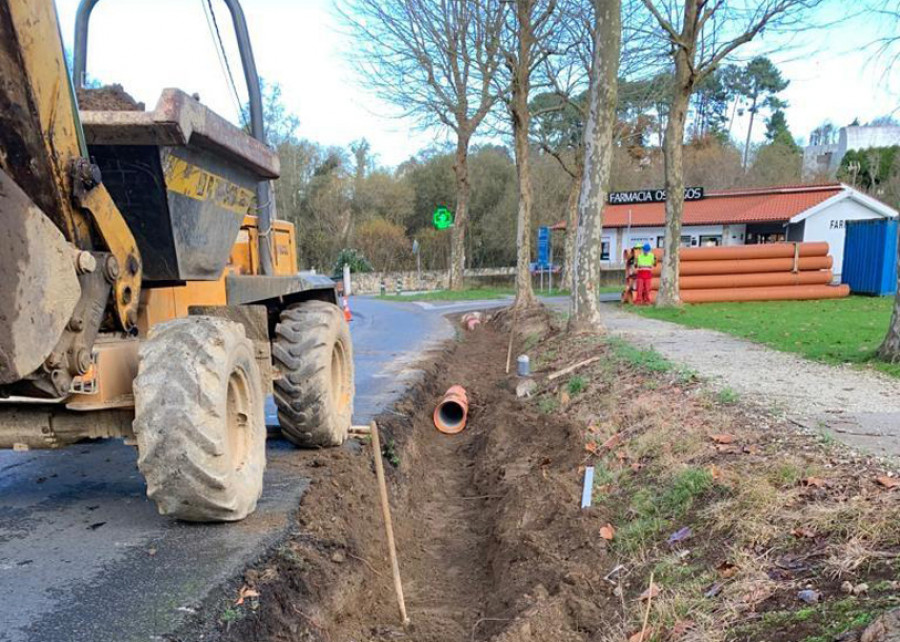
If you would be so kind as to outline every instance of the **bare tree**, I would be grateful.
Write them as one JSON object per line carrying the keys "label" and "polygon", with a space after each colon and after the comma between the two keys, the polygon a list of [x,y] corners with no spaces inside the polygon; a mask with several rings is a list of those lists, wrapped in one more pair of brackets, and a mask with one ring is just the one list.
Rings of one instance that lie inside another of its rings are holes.
{"label": "bare tree", "polygon": [[655,19],[657,30],[669,47],[674,64],[674,78],[664,142],[666,209],[665,250],[657,306],[673,306],[681,304],[678,271],[680,242],[684,201],[683,144],[688,108],[692,94],[697,85],[734,51],[752,40],[766,27],[800,27],[806,10],[819,4],[821,0],[641,0]]}
{"label": "bare tree", "polygon": [[502,48],[508,75],[509,94],[507,104],[511,120],[513,134],[518,186],[516,294],[514,305],[517,309],[534,305],[536,301],[531,284],[530,263],[531,222],[533,199],[530,162],[530,127],[532,115],[529,100],[533,88],[535,75],[548,57],[553,54],[553,40],[557,35],[557,29],[561,16],[557,0],[514,0],[514,8],[506,18],[506,35]]}
{"label": "bare tree", "polygon": [[587,119],[585,124],[583,176],[578,204],[577,238],[575,252],[575,278],[571,302],[572,313],[569,324],[569,331],[596,331],[600,329],[601,319],[597,294],[601,260],[602,215],[608,191],[613,153],[613,139],[617,121],[616,113],[619,63],[622,36],[621,13],[621,0],[594,0],[595,23]]}
{"label": "bare tree", "polygon": [[437,126],[449,128],[457,138],[454,167],[456,186],[455,220],[452,234],[450,280],[450,289],[462,289],[465,264],[465,238],[471,187],[468,162],[469,145],[473,135],[500,96],[496,76],[501,63],[500,32],[506,11],[503,0],[349,0],[349,6],[342,14],[354,37],[356,61],[367,85],[385,100],[399,107],[405,116],[415,117],[424,127]]}

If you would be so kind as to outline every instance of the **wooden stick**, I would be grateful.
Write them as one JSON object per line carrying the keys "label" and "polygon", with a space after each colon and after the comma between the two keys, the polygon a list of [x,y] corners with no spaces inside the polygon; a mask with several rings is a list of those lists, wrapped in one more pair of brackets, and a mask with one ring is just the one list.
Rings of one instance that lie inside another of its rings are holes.
{"label": "wooden stick", "polygon": [[511,358],[514,336],[517,323],[518,307],[514,312],[514,316],[512,325],[510,331],[510,335],[508,347],[508,351],[506,365],[506,369],[505,371],[507,375],[510,372]]}
{"label": "wooden stick", "polygon": [[552,381],[573,371],[582,367],[590,364],[599,360],[602,356],[595,356],[550,374],[547,379],[548,381]]}
{"label": "wooden stick", "polygon": [[648,595],[647,606],[643,621],[643,624],[640,637],[638,642],[644,642],[647,630],[653,595],[653,581],[654,575],[651,571]]}
{"label": "wooden stick", "polygon": [[370,425],[376,472],[381,502],[382,513],[385,526],[394,584],[403,627],[407,627],[410,623],[406,610],[395,543],[383,465],[379,434],[376,423],[372,421]]}

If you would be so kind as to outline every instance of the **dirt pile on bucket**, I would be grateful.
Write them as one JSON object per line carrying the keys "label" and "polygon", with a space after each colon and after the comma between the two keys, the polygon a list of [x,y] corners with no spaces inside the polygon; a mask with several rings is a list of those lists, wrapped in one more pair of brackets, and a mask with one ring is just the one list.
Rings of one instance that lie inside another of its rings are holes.
{"label": "dirt pile on bucket", "polygon": [[145,104],[137,101],[125,91],[121,84],[114,84],[96,88],[80,88],[76,90],[79,109],[86,111],[145,111]]}

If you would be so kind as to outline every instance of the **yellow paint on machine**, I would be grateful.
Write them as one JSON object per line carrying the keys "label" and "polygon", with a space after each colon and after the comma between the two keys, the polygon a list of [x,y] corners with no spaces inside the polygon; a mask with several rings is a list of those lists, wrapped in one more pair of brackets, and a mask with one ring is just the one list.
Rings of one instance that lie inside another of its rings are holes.
{"label": "yellow paint on machine", "polygon": [[211,201],[222,208],[238,214],[244,215],[248,214],[253,203],[254,195],[251,191],[241,187],[222,177],[202,169],[171,154],[165,161],[164,168],[167,189],[171,191],[199,201]]}

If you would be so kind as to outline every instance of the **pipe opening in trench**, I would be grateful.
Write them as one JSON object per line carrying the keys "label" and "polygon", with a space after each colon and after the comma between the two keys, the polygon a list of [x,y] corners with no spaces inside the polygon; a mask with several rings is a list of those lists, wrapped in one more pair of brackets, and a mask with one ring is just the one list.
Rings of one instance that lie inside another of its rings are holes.
{"label": "pipe opening in trench", "polygon": [[441,424],[448,430],[455,432],[461,429],[464,425],[466,414],[461,404],[455,401],[449,400],[444,402],[439,406],[438,413]]}

